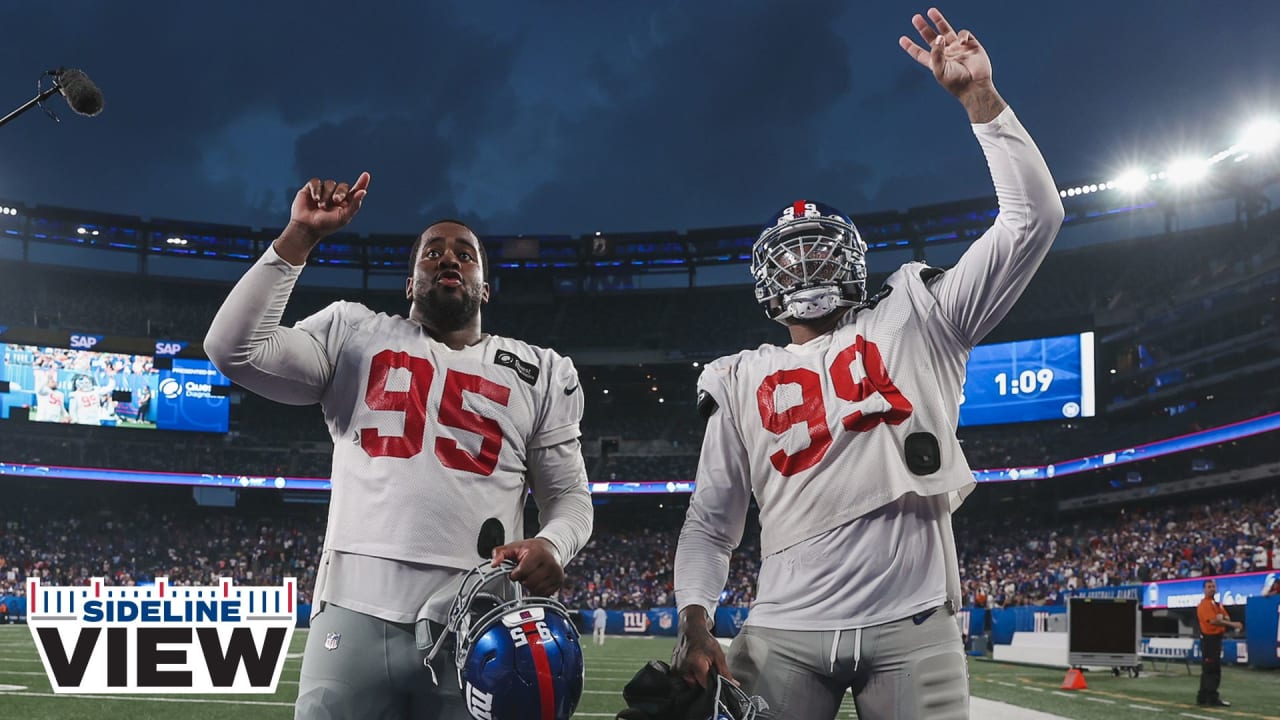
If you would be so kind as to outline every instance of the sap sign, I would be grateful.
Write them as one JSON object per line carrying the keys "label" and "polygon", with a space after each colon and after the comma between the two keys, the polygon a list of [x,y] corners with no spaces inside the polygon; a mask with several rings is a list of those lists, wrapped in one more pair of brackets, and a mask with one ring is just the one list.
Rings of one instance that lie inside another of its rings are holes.
{"label": "sap sign", "polygon": [[70,347],[73,349],[92,349],[103,339],[102,335],[70,334]]}
{"label": "sap sign", "polygon": [[155,352],[156,356],[175,356],[184,350],[188,343],[180,341],[159,340],[155,344]]}

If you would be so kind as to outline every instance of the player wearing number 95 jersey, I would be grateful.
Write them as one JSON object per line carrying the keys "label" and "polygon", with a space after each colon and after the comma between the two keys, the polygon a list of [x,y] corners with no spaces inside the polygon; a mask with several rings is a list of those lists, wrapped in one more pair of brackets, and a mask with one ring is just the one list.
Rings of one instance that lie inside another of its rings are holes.
{"label": "player wearing number 95 jersey", "polygon": [[[442,221],[428,227],[413,245],[406,297],[411,302],[408,318],[375,313],[358,303],[337,302],[289,328],[278,324],[292,288],[311,250],[323,237],[347,225],[361,207],[370,179],[366,172],[352,185],[312,179],[294,198],[289,226],[233,289],[216,316],[204,343],[211,360],[232,380],[267,398],[290,404],[320,403],[335,446],[328,525],[316,581],[311,629],[304,654],[295,714],[300,718],[469,718],[453,666],[442,653],[429,670],[424,665],[427,627],[439,632],[464,574],[478,563],[477,544],[492,547],[493,562],[516,561],[511,577],[537,596],[554,594],[564,578],[563,566],[585,545],[592,527],[592,510],[578,437],[584,399],[573,363],[555,352],[482,332],[480,310],[489,298],[485,250],[473,231],[458,221]],[[533,539],[523,537],[523,507],[530,488],[540,511],[541,529]]]}
{"label": "player wearing number 95 jersey", "polygon": [[[975,483],[955,435],[967,354],[1008,312],[1051,246],[1064,212],[1051,176],[1034,143],[992,86],[986,51],[968,31],[956,33],[936,9],[912,20],[931,52],[902,37],[901,45],[963,103],[987,160],[1000,206],[996,221],[947,272],[914,262],[900,267],[873,298],[865,292],[865,245],[849,217],[820,203],[801,201],[788,205],[769,222],[754,245],[752,265],[757,299],[770,317],[787,325],[793,343],[742,352],[710,363],[699,378],[699,405],[707,422],[694,493],[675,556],[675,589],[681,620],[674,665],[689,682],[704,682],[711,671],[734,677],[749,695],[760,695],[770,708],[762,717],[813,720],[835,718],[843,695],[851,689],[860,719],[968,718],[968,691],[964,655],[954,611],[960,601],[958,563],[949,517]],[[752,494],[759,507],[762,559],[756,601],[726,657],[709,632],[733,548],[740,542]]]}

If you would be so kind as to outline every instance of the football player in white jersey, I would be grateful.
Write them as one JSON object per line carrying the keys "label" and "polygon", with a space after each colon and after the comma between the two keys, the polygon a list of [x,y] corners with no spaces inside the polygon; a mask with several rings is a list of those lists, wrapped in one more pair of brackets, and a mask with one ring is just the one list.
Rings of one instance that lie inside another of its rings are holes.
{"label": "football player in white jersey", "polygon": [[64,394],[58,387],[57,369],[48,371],[47,376],[36,382],[39,386],[36,392],[37,398],[37,406],[33,420],[41,422],[69,422],[70,418],[65,402]]}
{"label": "football player in white jersey", "polygon": [[[1007,313],[1048,251],[1065,213],[1056,188],[1036,145],[994,88],[988,55],[970,31],[956,32],[939,11],[911,19],[928,50],[903,36],[900,45],[962,103],[987,159],[999,202],[998,218],[949,271],[910,262],[894,272],[874,298],[866,295],[865,245],[848,216],[818,203],[798,201],[777,214],[755,243],[752,264],[757,299],[771,317],[787,325],[793,343],[741,352],[709,364],[699,379],[699,407],[707,422],[693,496],[676,552],[675,586],[681,621],[674,662],[687,681],[705,684],[712,671],[734,678],[749,695],[761,695],[771,708],[762,717],[813,720],[835,718],[844,693],[852,691],[860,719],[968,718],[966,660],[955,615],[960,599],[959,573],[950,516],[975,483],[955,435],[967,354]],[[740,542],[753,493],[759,507],[762,553],[757,599],[726,657],[711,632],[717,601],[726,579],[732,549]]]}
{"label": "football player in white jersey", "polygon": [[109,391],[97,387],[92,377],[86,374],[77,374],[73,381],[73,390],[68,394],[69,414],[72,423],[90,425],[100,425],[102,420],[108,413],[104,405],[106,399],[104,394]]}
{"label": "football player in white jersey", "polygon": [[[289,226],[229,294],[208,332],[204,346],[214,364],[234,381],[270,399],[289,404],[320,403],[335,446],[329,516],[295,711],[297,718],[468,718],[452,665],[442,653],[428,671],[414,631],[444,623],[461,576],[486,556],[518,562],[511,577],[536,595],[554,594],[564,578],[563,566],[585,545],[592,527],[592,509],[578,437],[584,398],[573,363],[555,352],[481,332],[481,308],[489,297],[485,249],[474,233],[460,222],[442,221],[427,228],[413,245],[406,297],[411,302],[408,317],[380,315],[357,303],[337,302],[289,328],[278,324],[294,283],[314,246],[324,237],[346,226],[359,210],[371,179],[366,172],[353,184],[311,179],[294,198]],[[540,511],[541,528],[534,539],[524,539],[523,511],[530,488]]]}

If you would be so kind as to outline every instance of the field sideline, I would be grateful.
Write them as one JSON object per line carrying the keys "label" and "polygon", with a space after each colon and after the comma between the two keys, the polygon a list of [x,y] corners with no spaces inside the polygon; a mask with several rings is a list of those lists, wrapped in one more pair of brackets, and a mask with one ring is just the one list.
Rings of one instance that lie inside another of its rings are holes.
{"label": "field sideline", "polygon": [[[1088,690],[1068,693],[1058,690],[1064,671],[975,660],[970,661],[972,695],[1077,720],[1117,720],[1121,718],[1236,718],[1258,720],[1280,720],[1280,673],[1225,667],[1222,692],[1234,705],[1224,710],[1200,708],[1193,703],[1199,678],[1174,665],[1168,673],[1147,673],[1136,679],[1095,673],[1087,674]],[[28,720],[117,720],[170,717],[177,713],[187,720],[259,720],[291,718],[306,631],[296,631],[277,694],[244,696],[160,696],[98,695],[86,697],[53,695],[26,626],[0,626],[0,717]],[[645,638],[611,638],[601,649],[587,644],[587,688],[575,718],[611,718],[624,706],[620,689],[648,658],[668,658],[672,647],[671,639]],[[854,718],[851,699],[846,699],[840,718]]]}

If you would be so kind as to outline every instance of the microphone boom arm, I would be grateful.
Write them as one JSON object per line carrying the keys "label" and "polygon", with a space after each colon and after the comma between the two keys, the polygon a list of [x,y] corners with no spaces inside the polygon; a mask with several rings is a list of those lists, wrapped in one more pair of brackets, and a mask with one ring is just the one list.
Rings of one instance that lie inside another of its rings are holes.
{"label": "microphone boom arm", "polygon": [[59,87],[56,82],[52,86],[44,90],[38,95],[20,107],[11,112],[0,120],[0,126],[4,125],[25,112],[47,99],[51,96],[59,91]]}

